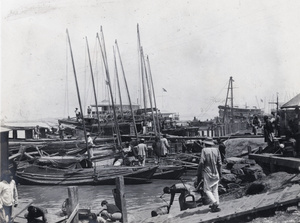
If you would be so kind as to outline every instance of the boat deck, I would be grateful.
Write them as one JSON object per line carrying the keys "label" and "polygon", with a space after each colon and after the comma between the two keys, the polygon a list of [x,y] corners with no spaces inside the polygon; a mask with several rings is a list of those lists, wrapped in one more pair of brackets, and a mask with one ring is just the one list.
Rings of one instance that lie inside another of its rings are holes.
{"label": "boat deck", "polygon": [[158,216],[146,219],[141,222],[146,223],[154,222],[157,223],[170,223],[193,222],[214,222],[224,220],[231,221],[229,220],[238,217],[245,216],[262,211],[279,207],[286,205],[296,205],[300,200],[300,185],[296,184],[274,192],[270,192],[263,194],[259,194],[240,198],[233,201],[228,201],[220,203],[221,212],[212,213],[207,205],[179,212],[180,214],[175,215],[174,213],[163,215]]}

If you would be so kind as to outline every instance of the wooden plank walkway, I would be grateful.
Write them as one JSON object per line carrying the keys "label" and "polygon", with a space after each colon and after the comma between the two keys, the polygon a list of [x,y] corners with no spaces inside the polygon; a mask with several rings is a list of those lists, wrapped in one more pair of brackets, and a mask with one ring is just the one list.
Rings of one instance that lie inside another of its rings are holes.
{"label": "wooden plank walkway", "polygon": [[220,205],[221,211],[216,213],[212,213],[207,205],[199,207],[193,209],[189,209],[181,212],[177,215],[161,215],[156,217],[148,218],[141,222],[146,223],[167,223],[196,222],[203,222],[207,223],[212,222],[223,220],[229,220],[236,217],[239,217],[265,210],[285,205],[293,205],[300,201],[300,185],[295,184],[290,187],[285,188],[274,192],[254,195],[237,199],[230,201],[222,202]]}

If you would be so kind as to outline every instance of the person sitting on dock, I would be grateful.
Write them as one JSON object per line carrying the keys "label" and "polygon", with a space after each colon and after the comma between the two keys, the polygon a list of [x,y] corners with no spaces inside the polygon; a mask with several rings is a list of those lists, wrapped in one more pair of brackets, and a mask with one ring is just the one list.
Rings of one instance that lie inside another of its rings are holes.
{"label": "person sitting on dock", "polygon": [[217,212],[221,210],[218,206],[219,206],[219,202],[218,185],[222,175],[222,164],[221,157],[220,153],[218,149],[215,145],[212,138],[208,138],[203,141],[205,147],[202,151],[200,160],[197,171],[197,184],[199,184],[203,178],[203,190],[212,203],[210,206],[212,212]]}
{"label": "person sitting on dock", "polygon": [[139,162],[140,160],[140,165],[145,166],[146,159],[147,149],[147,145],[143,142],[145,141],[144,139],[140,139],[140,143],[137,146],[138,156]]}
{"label": "person sitting on dock", "polygon": [[5,170],[2,175],[2,180],[0,183],[0,222],[11,222],[12,220],[12,211],[13,207],[17,207],[18,203],[18,194],[15,181],[14,181],[11,173],[9,170]]}
{"label": "person sitting on dock", "polygon": [[101,206],[104,208],[99,212],[97,219],[97,222],[100,223],[104,223],[108,221],[111,222],[117,221],[121,221],[122,219],[122,214],[120,210],[117,206],[113,204],[109,204],[106,200],[104,200],[101,202]]}
{"label": "person sitting on dock", "polygon": [[162,156],[167,156],[167,155],[169,152],[170,146],[166,137],[166,134],[163,134],[163,137],[161,139],[162,152]]}
{"label": "person sitting on dock", "polygon": [[27,212],[24,216],[27,220],[28,223],[30,223],[41,222],[37,220],[39,219],[38,218],[42,217],[40,218],[42,218],[42,222],[47,222],[47,219],[45,214],[46,210],[45,212],[42,208],[39,208],[31,205],[27,208],[28,214]]}

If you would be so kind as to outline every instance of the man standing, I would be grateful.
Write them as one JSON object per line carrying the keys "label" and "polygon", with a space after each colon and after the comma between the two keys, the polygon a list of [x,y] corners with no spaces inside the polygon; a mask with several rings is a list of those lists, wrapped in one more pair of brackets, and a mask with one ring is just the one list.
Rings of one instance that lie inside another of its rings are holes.
{"label": "man standing", "polygon": [[64,140],[64,130],[65,130],[63,125],[60,123],[59,124],[59,135],[61,140]]}
{"label": "man standing", "polygon": [[197,174],[198,180],[197,178],[198,184],[199,184],[202,178],[204,183],[203,185],[203,189],[207,196],[211,201],[212,204],[210,206],[212,212],[217,212],[221,210],[218,206],[219,206],[219,202],[218,185],[221,177],[222,171],[221,173],[222,165],[221,156],[219,151],[217,147],[215,145],[212,138],[208,138],[203,141],[205,148],[202,149],[200,161],[198,167]]}
{"label": "man standing", "polygon": [[147,149],[147,145],[144,143],[144,139],[141,139],[139,144],[137,146],[138,156],[139,162],[140,160],[140,165],[145,166],[146,156]]}
{"label": "man standing", "polygon": [[87,111],[88,117],[90,117],[91,119],[92,115],[92,110],[90,106],[88,106]]}
{"label": "man standing", "polygon": [[95,146],[95,145],[91,136],[90,133],[87,133],[87,138],[88,152],[91,159],[93,156],[93,149]]}
{"label": "man standing", "polygon": [[167,156],[168,152],[170,148],[170,146],[166,137],[166,135],[165,133],[161,139],[162,154],[163,156]]}
{"label": "man standing", "polygon": [[7,223],[11,222],[12,220],[12,206],[17,207],[18,203],[18,194],[15,181],[12,178],[11,171],[7,170],[3,172],[2,180],[0,183],[0,222]]}

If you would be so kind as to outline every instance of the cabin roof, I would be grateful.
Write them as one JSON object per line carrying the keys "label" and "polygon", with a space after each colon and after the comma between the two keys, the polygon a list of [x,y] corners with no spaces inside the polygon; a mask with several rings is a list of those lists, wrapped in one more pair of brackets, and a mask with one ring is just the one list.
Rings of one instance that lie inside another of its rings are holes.
{"label": "cabin roof", "polygon": [[300,106],[300,94],[297,95],[293,98],[281,106],[281,108],[295,108]]}
{"label": "cabin roof", "polygon": [[1,126],[0,127],[0,132],[2,133],[3,132],[7,132],[11,130],[11,129]]}

